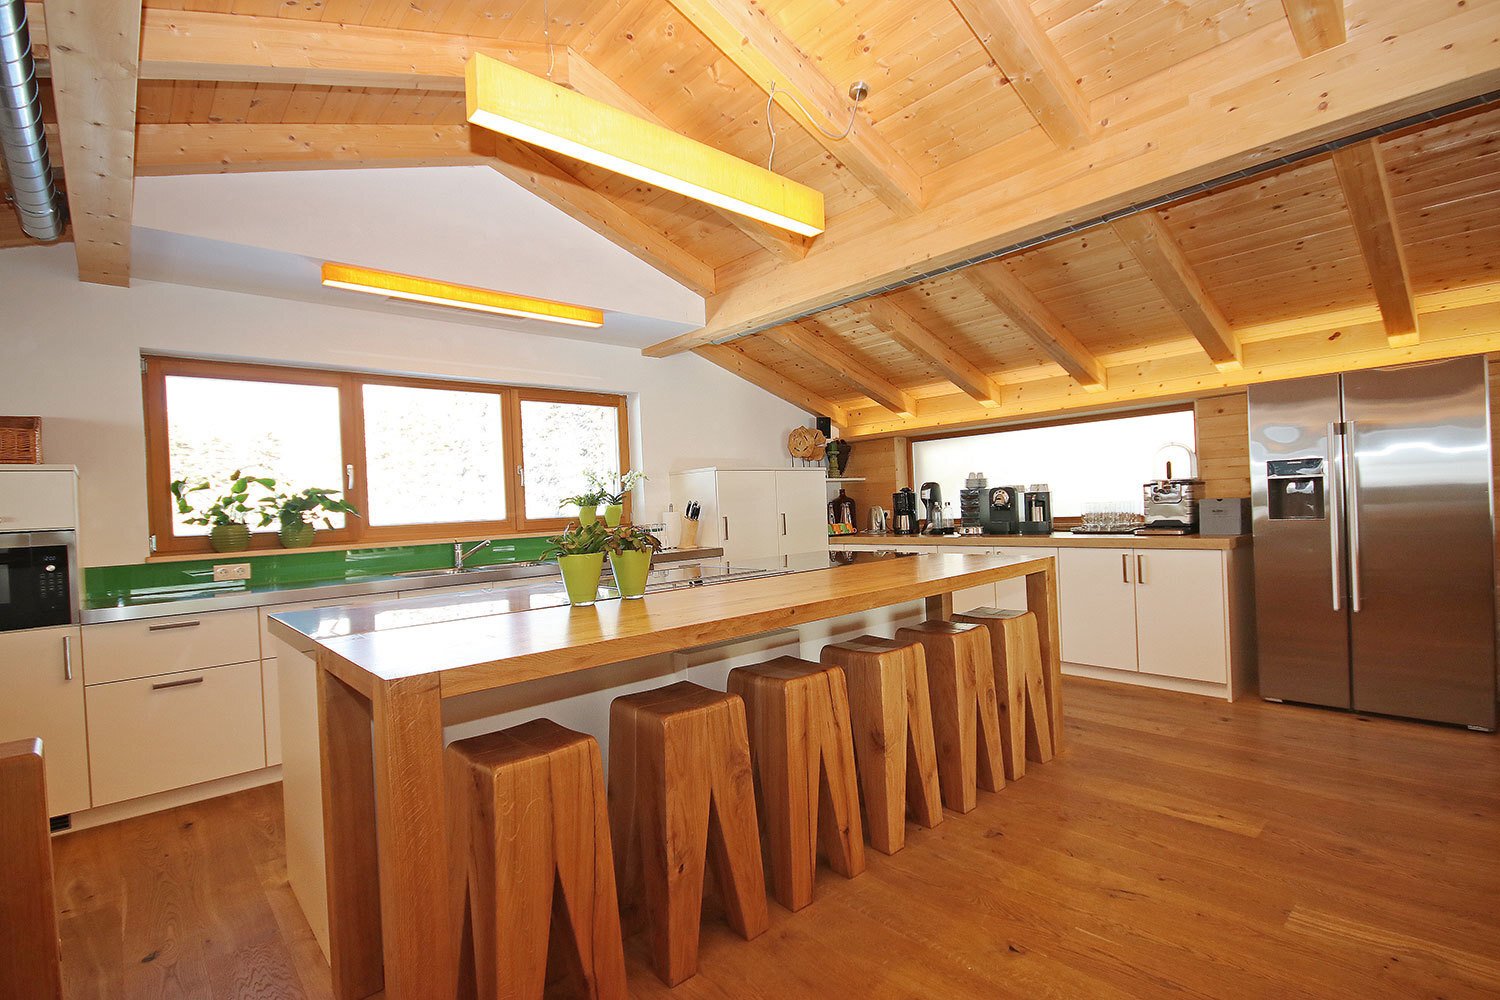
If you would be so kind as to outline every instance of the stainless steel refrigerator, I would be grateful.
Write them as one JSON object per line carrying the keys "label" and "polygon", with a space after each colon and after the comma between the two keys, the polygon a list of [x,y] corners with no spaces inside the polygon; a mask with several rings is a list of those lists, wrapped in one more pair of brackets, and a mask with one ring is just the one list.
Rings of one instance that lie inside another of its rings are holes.
{"label": "stainless steel refrigerator", "polygon": [[1248,391],[1260,693],[1267,698],[1492,729],[1496,727],[1496,638],[1491,446],[1485,358],[1471,357],[1252,386]]}

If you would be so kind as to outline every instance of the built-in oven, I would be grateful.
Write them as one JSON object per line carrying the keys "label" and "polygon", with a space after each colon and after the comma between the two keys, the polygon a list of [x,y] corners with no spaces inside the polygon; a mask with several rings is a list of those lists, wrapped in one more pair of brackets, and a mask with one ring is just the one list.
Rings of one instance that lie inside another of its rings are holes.
{"label": "built-in oven", "polygon": [[6,631],[78,623],[80,616],[80,575],[77,565],[76,534],[72,531],[0,532],[0,631]]}

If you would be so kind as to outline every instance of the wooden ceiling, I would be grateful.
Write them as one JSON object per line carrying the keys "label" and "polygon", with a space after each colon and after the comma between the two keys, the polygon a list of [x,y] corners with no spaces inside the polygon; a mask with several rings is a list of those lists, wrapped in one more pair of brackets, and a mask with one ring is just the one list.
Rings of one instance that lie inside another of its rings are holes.
{"label": "wooden ceiling", "polygon": [[[1500,4],[1439,0],[984,0],[557,0],[505,4],[462,0],[147,0],[143,11],[112,4],[112,23],[78,0],[48,0],[28,7],[38,49],[49,65],[82,278],[128,283],[130,182],[136,174],[485,162],[707,297],[708,326],[647,350],[658,357],[689,349],[842,424],[851,435],[910,433],[1063,409],[1111,406],[1313,370],[1488,349],[1500,326],[1500,106],[1481,102],[1500,87]],[[829,230],[814,241],[788,236],[676,195],[467,127],[461,66],[480,49],[757,163],[768,158],[767,91],[777,85],[775,170],[825,193]],[[1131,206],[1466,100],[1475,106],[1136,212]],[[848,140],[830,140],[786,98],[792,92],[835,132],[848,120],[847,86],[858,79],[871,85]],[[1114,214],[1119,217],[957,270],[939,271]]]}

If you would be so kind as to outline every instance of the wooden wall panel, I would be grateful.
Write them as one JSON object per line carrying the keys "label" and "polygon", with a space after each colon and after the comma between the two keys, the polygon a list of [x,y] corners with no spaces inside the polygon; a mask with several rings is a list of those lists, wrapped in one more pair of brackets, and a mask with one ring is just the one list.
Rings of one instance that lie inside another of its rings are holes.
{"label": "wooden wall panel", "polygon": [[857,504],[858,526],[862,532],[869,528],[869,509],[872,504],[884,507],[888,514],[892,513],[892,494],[901,487],[912,485],[908,454],[908,439],[898,437],[861,442],[854,442],[846,474],[853,477],[865,477],[865,482],[844,484],[845,491]]}
{"label": "wooden wall panel", "polygon": [[1241,390],[1233,393],[1196,400],[1194,405],[1197,445],[1199,478],[1205,480],[1205,497],[1250,497],[1248,445],[1247,393]]}

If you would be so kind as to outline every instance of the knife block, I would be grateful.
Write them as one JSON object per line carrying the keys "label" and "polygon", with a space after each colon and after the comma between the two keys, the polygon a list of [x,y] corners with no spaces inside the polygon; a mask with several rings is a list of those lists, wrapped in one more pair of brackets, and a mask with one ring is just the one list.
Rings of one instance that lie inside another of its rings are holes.
{"label": "knife block", "polygon": [[699,521],[683,517],[681,521],[681,532],[678,547],[680,549],[695,548],[698,544],[698,537]]}

